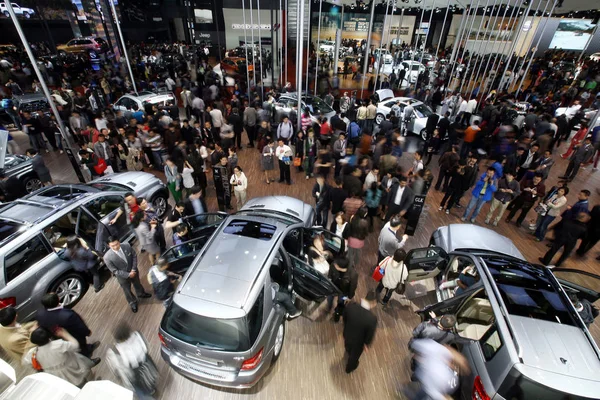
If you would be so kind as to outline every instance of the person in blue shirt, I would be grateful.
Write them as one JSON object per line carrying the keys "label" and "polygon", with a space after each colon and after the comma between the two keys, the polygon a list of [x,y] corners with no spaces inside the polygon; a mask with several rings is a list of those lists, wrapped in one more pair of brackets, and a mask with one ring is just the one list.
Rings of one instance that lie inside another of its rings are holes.
{"label": "person in blue shirt", "polygon": [[490,201],[497,190],[497,182],[495,178],[496,171],[493,167],[489,167],[476,184],[472,192],[472,197],[461,219],[464,223],[469,216],[473,212],[470,218],[470,222],[474,223],[476,218],[484,204]]}
{"label": "person in blue shirt", "polygon": [[189,246],[186,242],[190,240],[188,233],[188,228],[186,224],[179,224],[176,228],[173,234],[173,246],[179,246],[175,251],[178,257],[180,257],[190,252]]}

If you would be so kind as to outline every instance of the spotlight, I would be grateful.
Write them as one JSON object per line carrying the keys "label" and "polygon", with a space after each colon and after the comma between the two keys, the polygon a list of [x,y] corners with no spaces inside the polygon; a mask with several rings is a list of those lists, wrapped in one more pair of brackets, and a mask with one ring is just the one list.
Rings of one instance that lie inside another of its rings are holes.
{"label": "spotlight", "polygon": [[524,2],[523,0],[523,5],[525,6],[529,6],[530,2],[530,0],[525,0]]}

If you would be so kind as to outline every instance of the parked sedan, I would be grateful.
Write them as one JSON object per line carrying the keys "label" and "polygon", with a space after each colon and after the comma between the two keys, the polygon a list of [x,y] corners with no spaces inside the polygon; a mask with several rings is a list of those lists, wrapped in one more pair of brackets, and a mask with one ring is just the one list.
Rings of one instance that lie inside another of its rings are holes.
{"label": "parked sedan", "polygon": [[[318,119],[322,113],[328,120],[335,115],[335,111],[319,97],[310,95],[302,95],[302,111],[308,111],[314,124],[318,123]],[[284,114],[289,116],[294,106],[297,106],[298,102],[296,93],[287,93],[280,96],[275,105],[275,122],[279,124]]]}
{"label": "parked sedan", "polygon": [[224,70],[227,74],[235,76],[245,76],[246,72],[246,68],[252,74],[254,66],[251,64],[247,64],[246,59],[239,57],[228,57],[230,58],[225,58],[220,62],[221,70]]}
{"label": "parked sedan", "polygon": [[391,111],[392,107],[398,102],[400,102],[400,108],[402,112],[409,103],[413,108],[413,115],[411,121],[408,125],[408,131],[416,135],[420,136],[423,140],[427,140],[427,133],[425,129],[428,117],[434,113],[429,106],[418,100],[406,97],[393,97],[393,91],[386,89],[376,91],[379,101],[377,107],[376,124],[380,124]]}
{"label": "parked sedan", "polygon": [[5,177],[9,177],[16,176],[23,184],[28,193],[30,193],[42,187],[42,183],[39,178],[36,172],[33,170],[31,161],[29,157],[21,155],[13,155],[7,154],[4,158],[4,163],[0,165],[0,176]]}

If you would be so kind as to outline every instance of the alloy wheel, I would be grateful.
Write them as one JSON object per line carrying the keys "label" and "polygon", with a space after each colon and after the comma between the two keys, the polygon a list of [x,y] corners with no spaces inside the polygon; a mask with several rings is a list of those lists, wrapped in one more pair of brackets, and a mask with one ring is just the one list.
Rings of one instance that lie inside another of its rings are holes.
{"label": "alloy wheel", "polygon": [[61,306],[68,306],[75,303],[81,296],[83,292],[83,286],[81,280],[75,277],[70,277],[61,282],[56,291],[57,296],[58,295]]}

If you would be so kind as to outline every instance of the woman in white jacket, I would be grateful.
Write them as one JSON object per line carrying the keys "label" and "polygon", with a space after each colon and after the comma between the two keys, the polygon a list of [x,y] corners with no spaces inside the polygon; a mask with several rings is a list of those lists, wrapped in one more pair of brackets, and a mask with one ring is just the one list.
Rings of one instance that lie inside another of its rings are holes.
{"label": "woman in white jacket", "polygon": [[378,297],[385,287],[387,291],[381,303],[386,306],[394,291],[399,285],[404,283],[408,276],[408,271],[404,263],[404,259],[406,258],[406,252],[401,249],[397,249],[394,253],[393,257],[389,256],[382,260],[378,267],[383,268],[385,272],[376,290]]}
{"label": "woman in white jacket", "polygon": [[236,200],[236,205],[238,212],[246,201],[247,179],[240,166],[236,166],[234,169],[234,174],[231,176],[230,183],[234,188],[234,192]]}

